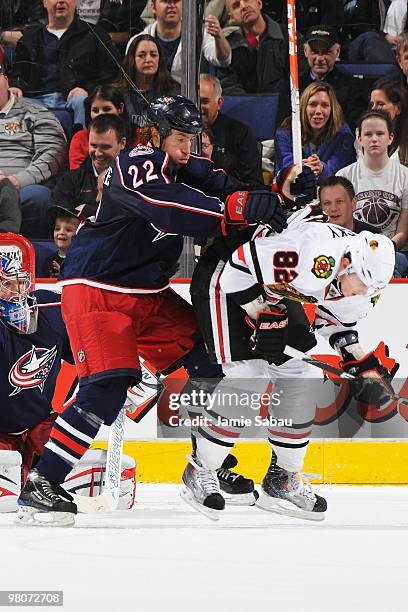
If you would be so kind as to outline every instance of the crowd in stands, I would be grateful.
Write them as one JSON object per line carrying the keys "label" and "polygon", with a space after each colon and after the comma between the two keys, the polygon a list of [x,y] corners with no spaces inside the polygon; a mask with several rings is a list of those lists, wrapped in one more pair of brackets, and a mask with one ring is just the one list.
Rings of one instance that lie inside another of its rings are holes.
{"label": "crowd in stands", "polygon": [[[94,214],[97,208],[97,179],[124,147],[143,143],[149,103],[159,96],[180,94],[184,72],[181,49],[182,0],[0,0],[0,232],[17,231],[34,240],[53,239],[57,249],[46,262],[43,274],[56,276],[80,219]],[[395,276],[408,277],[408,45],[407,0],[297,0],[299,80],[303,163],[314,171],[320,188],[320,203],[331,221],[357,232],[369,228],[393,238],[397,253]],[[286,0],[205,0],[199,100],[204,127],[201,153],[239,182],[254,183],[271,182],[272,175],[293,162],[291,124]],[[223,112],[224,98],[232,96],[254,96],[252,112],[255,116],[257,96],[277,96],[276,129],[272,144],[263,147],[251,131],[251,115],[237,119]],[[62,127],[57,112],[66,112],[74,135]],[[262,152],[273,150],[266,173]],[[375,64],[375,79],[365,68]]]}

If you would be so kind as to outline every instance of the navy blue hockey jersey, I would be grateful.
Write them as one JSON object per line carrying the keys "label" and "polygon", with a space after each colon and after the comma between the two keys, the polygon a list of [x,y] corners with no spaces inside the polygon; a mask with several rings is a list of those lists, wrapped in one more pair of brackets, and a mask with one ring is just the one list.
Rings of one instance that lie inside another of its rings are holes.
{"label": "navy blue hockey jersey", "polygon": [[[49,416],[57,377],[61,366],[61,359],[74,363],[64,323],[62,319],[60,306],[38,309],[38,327],[36,333],[24,335],[14,332],[0,320],[0,432],[19,433],[34,426]],[[40,290],[33,293],[39,303],[60,302],[60,295],[50,291]]]}
{"label": "navy blue hockey jersey", "polygon": [[[174,273],[182,250],[183,236],[206,237],[220,232],[220,223],[223,217],[223,204],[220,198],[235,189],[224,171],[214,170],[212,162],[204,158],[193,155],[177,177],[176,169],[167,154],[150,146],[140,145],[123,151],[109,170],[105,178],[102,201],[98,209],[95,220],[87,220],[75,236],[60,273],[61,284],[81,283],[128,293],[155,292],[165,289]],[[213,195],[206,195],[201,189]]]}

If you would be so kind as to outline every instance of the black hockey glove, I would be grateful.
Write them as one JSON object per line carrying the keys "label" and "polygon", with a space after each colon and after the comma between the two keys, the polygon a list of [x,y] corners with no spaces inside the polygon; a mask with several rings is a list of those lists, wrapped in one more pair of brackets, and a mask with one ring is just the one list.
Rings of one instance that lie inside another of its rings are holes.
{"label": "black hockey glove", "polygon": [[279,171],[274,180],[273,185],[274,192],[279,194],[284,200],[284,205],[287,209],[300,208],[310,203],[317,198],[317,183],[315,175],[308,166],[302,166],[302,172],[296,177],[296,165],[286,167]]}
{"label": "black hockey glove", "polygon": [[286,308],[278,306],[269,306],[268,310],[262,311],[257,315],[256,322],[252,324],[254,331],[250,339],[250,348],[260,358],[271,362],[278,357],[281,357],[286,346],[288,333],[288,317]]}
{"label": "black hockey glove", "polygon": [[281,206],[280,198],[269,189],[263,189],[258,191],[236,191],[227,197],[225,202],[224,223],[226,226],[231,225],[244,225],[245,228],[250,224],[262,224],[270,226],[273,230],[279,233],[287,226],[286,215]]}
{"label": "black hockey glove", "polygon": [[[344,371],[357,377],[355,381],[350,380],[351,387],[354,397],[359,401],[370,404],[381,406],[392,400],[395,394],[391,384],[393,378],[399,367],[398,363],[395,364],[391,371],[382,365],[373,352],[371,352],[361,359],[342,362],[342,367]],[[388,347],[386,347],[386,354],[388,357]]]}

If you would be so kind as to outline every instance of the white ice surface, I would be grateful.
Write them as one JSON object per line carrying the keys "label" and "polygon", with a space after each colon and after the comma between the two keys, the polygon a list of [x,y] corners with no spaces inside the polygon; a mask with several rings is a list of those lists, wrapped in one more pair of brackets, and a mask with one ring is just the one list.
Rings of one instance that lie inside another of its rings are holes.
{"label": "white ice surface", "polygon": [[[120,612],[249,612],[253,610],[281,612],[406,612],[408,608],[408,487],[315,487],[327,498],[329,507],[325,522],[317,523],[270,514],[254,507],[228,508],[219,523],[213,523],[182,502],[177,485],[138,485],[135,511],[93,516],[78,515],[75,528],[14,527],[12,514],[0,515],[0,589],[64,590],[64,608],[53,608],[71,612],[105,611]],[[18,607],[25,610],[39,608]]]}

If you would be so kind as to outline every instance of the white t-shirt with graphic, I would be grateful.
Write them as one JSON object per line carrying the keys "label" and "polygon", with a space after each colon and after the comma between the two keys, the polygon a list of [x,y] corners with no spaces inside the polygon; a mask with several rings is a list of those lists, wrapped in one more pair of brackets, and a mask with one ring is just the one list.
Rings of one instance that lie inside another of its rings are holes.
{"label": "white t-shirt with graphic", "polygon": [[335,175],[344,177],[351,181],[355,190],[357,200],[354,218],[374,226],[383,234],[391,238],[395,235],[401,210],[408,208],[408,168],[401,164],[398,157],[391,157],[384,169],[378,172],[374,172],[367,167],[362,159],[338,171]]}
{"label": "white t-shirt with graphic", "polygon": [[98,22],[100,14],[101,0],[76,0],[76,6],[78,15],[82,20],[92,24],[96,24]]}

